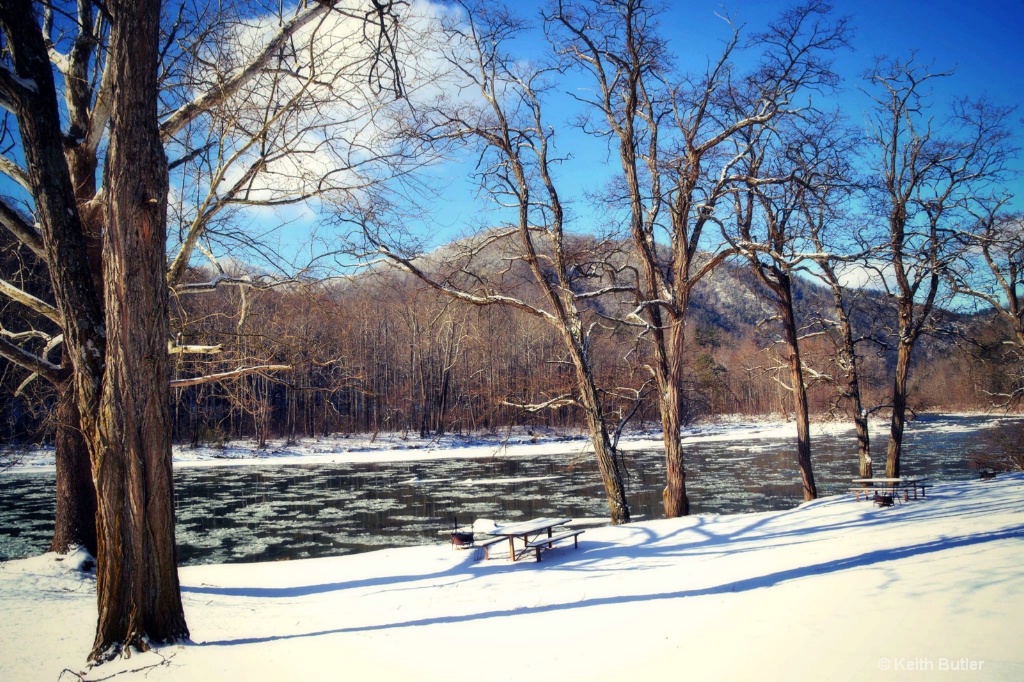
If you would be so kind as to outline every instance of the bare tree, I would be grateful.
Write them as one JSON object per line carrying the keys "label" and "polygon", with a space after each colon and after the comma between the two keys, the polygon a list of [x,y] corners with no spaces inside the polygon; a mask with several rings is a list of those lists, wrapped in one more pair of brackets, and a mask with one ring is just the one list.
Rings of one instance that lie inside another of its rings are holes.
{"label": "bare tree", "polygon": [[1005,200],[993,203],[984,214],[978,215],[958,236],[963,248],[957,261],[949,272],[953,289],[958,294],[970,296],[989,308],[1010,329],[1011,339],[1003,343],[1011,350],[1007,353],[1010,365],[1016,367],[1016,373],[1007,391],[991,396],[997,405],[1006,408],[1019,404],[1024,395],[1024,312],[1024,220],[1021,215],[1002,212]]}
{"label": "bare tree", "polygon": [[[443,100],[433,110],[421,110],[417,134],[436,142],[459,141],[470,145],[480,156],[479,173],[482,189],[497,203],[510,209],[516,216],[509,224],[489,230],[461,244],[464,251],[434,263],[398,250],[379,228],[385,216],[368,211],[360,217],[365,235],[378,252],[447,296],[477,306],[509,306],[547,322],[558,334],[575,377],[574,392],[522,407],[532,411],[576,404],[583,412],[608,500],[612,523],[627,523],[630,519],[623,481],[599,387],[596,383],[589,349],[595,324],[586,322],[585,302],[607,293],[608,287],[590,289],[588,283],[601,280],[594,261],[570,258],[563,205],[552,174],[552,130],[543,123],[540,93],[545,72],[519,62],[505,52],[504,43],[517,35],[523,24],[502,10],[460,2],[466,16],[465,23],[451,23],[445,28],[449,47],[445,56],[465,88],[472,88],[475,99],[452,104]],[[527,287],[538,292],[535,300],[520,293]]]}
{"label": "bare tree", "polygon": [[842,378],[827,377],[830,383],[839,386],[839,396],[850,403],[858,446],[858,463],[859,475],[864,478],[873,477],[873,464],[871,454],[869,421],[870,411],[865,405],[863,389],[863,376],[860,346],[871,339],[863,337],[854,327],[853,312],[859,292],[846,285],[842,274],[844,265],[850,263],[854,254],[830,250],[826,243],[826,234],[833,219],[831,202],[823,202],[814,207],[804,207],[805,218],[811,227],[811,238],[819,255],[813,257],[819,268],[812,271],[828,288],[832,296],[832,315],[822,316],[819,322],[835,343],[835,364]]}
{"label": "bare tree", "polygon": [[[164,140],[235,93],[260,72],[300,28],[334,10],[333,5],[303,6],[242,69],[181,105],[160,124],[158,117],[158,66],[162,57],[159,3],[108,3],[97,12],[93,3],[82,0],[69,12],[53,4],[14,0],[0,4],[0,18],[6,49],[0,75],[0,104],[16,118],[19,155],[5,157],[0,166],[32,199],[39,229],[4,201],[0,223],[47,263],[67,362],[59,367],[13,344],[5,345],[5,356],[57,384],[69,372],[98,495],[98,601],[100,617],[91,659],[102,660],[126,648],[187,637],[177,582],[168,411],[168,341],[165,261],[168,179]],[[386,21],[393,5],[378,3],[358,16]],[[102,192],[95,175],[103,165]],[[106,150],[100,145],[109,127],[110,135]],[[388,63],[386,43],[377,46]],[[62,118],[68,121],[68,135],[62,133]]]}
{"label": "bare tree", "polygon": [[[622,198],[638,267],[632,313],[626,321],[650,342],[654,357],[649,368],[657,386],[666,457],[665,515],[670,517],[688,514],[684,458],[680,439],[689,350],[686,338],[688,310],[694,287],[732,252],[725,243],[716,245],[706,238],[705,226],[717,223],[716,210],[739,178],[737,139],[742,135],[752,136],[806,107],[796,101],[799,93],[833,85],[836,80],[826,55],[847,43],[846,20],[831,20],[826,2],[811,2],[786,12],[764,32],[752,36],[744,51],[739,28],[727,21],[731,34],[722,51],[701,74],[679,76],[670,70],[667,47],[657,30],[657,8],[644,0],[617,0],[610,2],[561,2],[547,19],[556,48],[569,64],[589,73],[596,85],[594,98],[580,97],[598,116],[583,119],[585,129],[601,137],[610,136],[618,152],[623,174],[611,193]],[[755,70],[743,77],[736,77],[734,59],[740,54],[762,50]]]}
{"label": "bare tree", "polygon": [[178,583],[171,450],[168,339],[168,291],[164,277],[168,186],[167,165],[157,120],[160,2],[138,3],[130,0],[109,5],[113,14],[109,50],[112,89],[109,148],[104,165],[105,205],[103,243],[105,330],[108,340],[98,418],[99,441],[93,449],[93,473],[98,499],[97,527],[98,539],[97,588],[99,616],[92,657],[98,660],[120,653],[123,647],[147,648],[149,644],[188,638]]}
{"label": "bare tree", "polygon": [[[75,189],[65,156],[55,86],[34,6],[27,1],[0,5],[0,17],[9,54],[0,89],[5,108],[16,118],[19,146],[23,160],[22,164],[7,156],[3,171],[34,196],[38,228],[5,201],[3,226],[51,267],[49,274],[55,302],[47,316],[62,327],[67,363],[61,367],[14,344],[5,344],[7,358],[60,387],[66,384],[67,364],[76,367],[70,386],[60,393],[74,390],[80,412],[88,410],[92,422],[78,424],[73,421],[73,410],[62,410],[62,428],[87,433],[95,423],[103,365],[104,340],[102,307],[91,262],[82,256],[87,253],[87,244],[76,202]],[[57,458],[60,491],[68,476],[82,472],[81,463],[89,460],[82,450],[69,451],[63,430],[56,441],[63,447]],[[8,289],[5,294],[24,305],[26,301]],[[84,499],[77,509],[84,514],[90,512]],[[87,546],[95,546],[95,539],[82,538]],[[65,466],[69,458],[76,462],[71,466]],[[73,491],[79,486],[71,485],[67,489]]]}
{"label": "bare tree", "polygon": [[820,125],[803,137],[796,160],[800,169],[802,190],[798,205],[801,219],[805,223],[811,252],[808,257],[817,266],[806,270],[808,274],[817,278],[828,288],[832,299],[832,308],[818,317],[817,323],[834,344],[834,364],[839,376],[823,375],[822,380],[838,387],[839,397],[850,404],[858,446],[859,476],[866,478],[874,476],[870,445],[869,412],[864,403],[861,346],[872,340],[855,327],[854,317],[858,301],[865,296],[865,292],[847,284],[846,275],[852,268],[861,268],[874,249],[864,247],[852,216],[851,199],[858,195],[858,186],[851,164],[858,151],[861,138],[837,117],[820,119]]}
{"label": "bare tree", "polygon": [[791,140],[780,140],[778,135],[770,131],[762,131],[744,141],[746,186],[734,194],[736,224],[733,242],[738,251],[748,260],[757,278],[769,292],[768,299],[782,328],[782,343],[790,384],[781,383],[792,396],[797,430],[797,456],[805,501],[815,499],[818,495],[813,473],[809,422],[810,411],[807,393],[807,369],[801,358],[802,329],[797,317],[794,278],[805,265],[807,258],[800,248],[809,237],[800,211],[801,203],[806,200],[806,185],[796,181],[797,174],[790,163],[793,156],[798,155]]}
{"label": "bare tree", "polygon": [[886,216],[885,247],[880,257],[881,278],[897,307],[897,359],[892,389],[892,413],[885,475],[899,477],[908,395],[908,381],[914,347],[932,318],[943,279],[955,250],[955,234],[975,211],[995,200],[993,184],[1005,176],[1007,163],[1013,151],[1006,128],[1008,110],[984,101],[958,100],[953,105],[947,121],[936,121],[929,107],[927,89],[933,79],[950,75],[930,71],[911,56],[909,60],[881,59],[868,76],[874,99],[869,133],[873,150],[873,189],[877,210]]}
{"label": "bare tree", "polygon": [[[105,274],[108,278],[102,299],[96,288],[68,161],[65,156],[55,87],[46,47],[31,3],[20,1],[0,5],[0,19],[13,63],[0,84],[8,106],[16,113],[30,183],[42,229],[41,239],[71,358],[83,433],[90,451],[97,496],[99,623],[91,658],[102,659],[126,646],[148,647],[147,640],[161,642],[188,636],[178,589],[170,469],[170,442],[167,428],[166,319],[165,311],[166,289],[162,278],[166,197],[166,164],[158,137],[156,110],[156,75],[159,4],[111,5],[110,77],[117,93],[110,102],[112,124],[111,151],[105,171],[111,202],[107,211]],[[136,184],[134,160],[147,165],[149,175]],[[158,352],[153,357],[154,328]],[[159,283],[152,288],[153,271]]]}

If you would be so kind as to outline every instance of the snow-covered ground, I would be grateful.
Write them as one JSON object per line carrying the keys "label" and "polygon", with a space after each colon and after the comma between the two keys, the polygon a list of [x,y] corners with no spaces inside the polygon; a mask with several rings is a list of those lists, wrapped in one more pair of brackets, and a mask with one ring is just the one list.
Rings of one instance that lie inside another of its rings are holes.
{"label": "snow-covered ground", "polygon": [[787,511],[727,516],[705,516],[587,529],[576,551],[571,546],[550,551],[542,562],[479,561],[474,552],[431,546],[387,550],[337,558],[258,564],[207,565],[182,568],[183,600],[193,640],[84,671],[95,622],[94,581],[74,568],[79,557],[44,556],[0,564],[0,681],[56,680],[66,668],[96,680],[129,670],[117,680],[608,680],[675,679],[706,680],[1024,679],[1024,650],[1019,641],[1024,594],[1024,475],[1001,475],[993,481],[938,483],[925,499],[882,510],[848,495],[823,499]]}

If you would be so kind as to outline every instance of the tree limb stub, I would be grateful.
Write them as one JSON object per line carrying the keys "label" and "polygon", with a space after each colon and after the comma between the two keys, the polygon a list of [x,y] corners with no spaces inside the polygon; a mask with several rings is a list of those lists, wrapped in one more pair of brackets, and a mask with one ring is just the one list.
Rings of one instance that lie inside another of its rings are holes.
{"label": "tree limb stub", "polygon": [[168,353],[171,355],[194,354],[220,354],[223,350],[223,344],[209,345],[179,345],[173,341],[168,341]]}

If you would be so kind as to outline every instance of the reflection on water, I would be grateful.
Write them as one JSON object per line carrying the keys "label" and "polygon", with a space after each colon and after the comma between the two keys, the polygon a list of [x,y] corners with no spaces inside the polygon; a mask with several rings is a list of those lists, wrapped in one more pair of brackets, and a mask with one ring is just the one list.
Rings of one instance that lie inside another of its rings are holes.
{"label": "reflection on water", "polygon": [[[179,561],[184,564],[274,560],[337,555],[380,548],[442,541],[439,532],[450,528],[456,515],[463,524],[478,518],[509,520],[541,516],[606,517],[607,508],[596,466],[588,456],[574,455],[368,464],[278,465],[243,467],[179,468],[175,473]],[[756,438],[687,446],[688,489],[693,513],[730,513],[784,509],[801,502],[801,489],[793,440]],[[995,428],[979,428],[993,422],[982,417],[923,417],[908,428],[904,453],[904,473],[925,475],[936,481],[973,477],[970,456],[991,450],[993,440],[1020,431],[1021,420],[1000,422]],[[28,556],[45,550],[53,530],[53,474],[0,475],[0,560]],[[659,518],[664,469],[662,452],[622,453],[633,518]],[[813,441],[815,473],[820,495],[845,493],[857,471],[854,439],[848,436],[819,436]],[[884,438],[875,447],[884,458]]]}

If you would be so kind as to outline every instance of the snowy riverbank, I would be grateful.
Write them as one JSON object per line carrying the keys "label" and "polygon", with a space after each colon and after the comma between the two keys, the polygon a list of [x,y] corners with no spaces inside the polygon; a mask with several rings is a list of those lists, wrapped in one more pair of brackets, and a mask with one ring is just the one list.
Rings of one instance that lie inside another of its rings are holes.
{"label": "snowy riverbank", "polygon": [[[113,662],[86,674],[87,679],[105,678],[121,670],[137,671],[116,679],[393,680],[608,680],[683,677],[696,680],[921,679],[1024,680],[1024,652],[1017,639],[1024,604],[1024,475],[1000,475],[996,480],[937,484],[926,499],[883,510],[845,496],[827,498],[783,512],[648,521],[621,527],[588,528],[578,548],[551,551],[542,562],[474,561],[473,553],[432,546],[387,550],[337,558],[274,563],[194,566],[181,569],[184,602],[193,642]],[[81,672],[95,624],[94,579],[73,569],[74,560],[45,556],[0,564],[0,680],[56,680],[64,668]]]}
{"label": "snowy riverbank", "polygon": [[[223,446],[174,445],[174,463],[176,467],[219,466],[242,466],[273,464],[314,464],[413,461],[459,458],[524,457],[557,453],[585,453],[591,450],[588,438],[582,433],[516,427],[511,430],[488,434],[452,435],[422,438],[414,434],[387,433],[300,439],[292,443],[277,439],[260,448],[255,441],[235,441]],[[682,431],[683,445],[714,441],[796,438],[795,423],[781,419],[741,417],[688,427]],[[11,473],[53,470],[54,458],[52,448],[35,448],[16,454],[17,466],[7,469]],[[661,430],[637,430],[624,434],[618,446],[625,450],[662,449]],[[851,422],[845,420],[812,423],[811,436],[854,434]],[[944,423],[929,423],[929,429],[963,429],[954,419]],[[985,422],[991,427],[1003,420],[1021,420],[1020,415],[986,417]],[[873,421],[873,434],[883,433],[888,422]],[[915,422],[909,422],[908,431],[915,429]]]}

